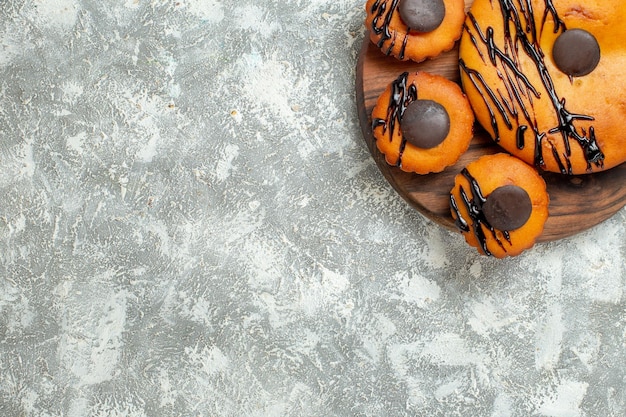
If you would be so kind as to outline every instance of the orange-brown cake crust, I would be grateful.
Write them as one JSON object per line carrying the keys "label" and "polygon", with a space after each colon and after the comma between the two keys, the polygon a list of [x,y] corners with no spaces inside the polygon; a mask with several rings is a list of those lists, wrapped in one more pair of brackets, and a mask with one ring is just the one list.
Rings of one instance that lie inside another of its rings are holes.
{"label": "orange-brown cake crust", "polygon": [[[467,150],[473,136],[474,115],[465,96],[457,84],[441,76],[423,72],[416,73],[404,73],[391,83],[379,97],[377,103],[372,112],[372,127],[377,147],[383,153],[388,164],[399,167],[402,171],[424,174],[440,172],[457,161],[460,156]],[[416,100],[430,100],[443,106],[449,117],[449,131],[441,143],[431,148],[418,147],[408,141],[403,133],[402,124],[403,111]]]}
{"label": "orange-brown cake crust", "polygon": [[[479,122],[505,150],[540,169],[565,174],[582,174],[609,169],[626,161],[626,137],[620,130],[626,118],[626,84],[622,81],[626,58],[624,42],[626,38],[626,9],[623,4],[600,0],[512,0],[475,0],[468,13],[460,45],[460,68],[462,84]],[[585,37],[575,36],[563,43],[565,48],[556,47],[557,39],[565,40],[564,34],[573,35],[576,31],[589,34],[599,47],[599,62],[594,61],[595,53],[579,52],[591,47]],[[583,66],[582,70],[574,65],[581,60]]]}
{"label": "orange-brown cake crust", "polygon": [[[510,155],[502,153],[482,157],[471,163],[455,177],[455,183],[450,195],[450,203],[452,216],[468,244],[477,248],[480,253],[500,258],[518,255],[533,245],[542,232],[548,215],[549,198],[544,180],[533,167]],[[512,230],[499,230],[491,225],[485,213],[485,208],[493,192],[508,186],[515,186],[525,190],[530,200],[531,211],[522,226]]]}
{"label": "orange-brown cake crust", "polygon": [[368,0],[366,4],[366,26],[369,32],[371,41],[379,47],[383,53],[393,56],[400,60],[411,60],[417,62],[434,57],[453,48],[456,41],[460,38],[465,17],[465,0],[444,0],[445,14],[441,23],[436,29],[428,32],[418,32],[410,29],[402,19],[398,10],[399,0]]}

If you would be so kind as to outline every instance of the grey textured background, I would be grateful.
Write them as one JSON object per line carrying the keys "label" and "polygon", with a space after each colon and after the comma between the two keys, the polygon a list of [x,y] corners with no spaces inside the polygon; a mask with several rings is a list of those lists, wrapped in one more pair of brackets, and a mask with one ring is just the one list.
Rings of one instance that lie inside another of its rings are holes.
{"label": "grey textured background", "polygon": [[357,0],[264,1],[242,0],[2,0],[0,7],[0,416],[340,416],[605,417],[626,415],[625,211],[579,236],[538,246],[516,259],[501,261],[480,257],[460,236],[436,226],[412,210],[382,178],[363,144],[353,98],[356,59],[363,37],[364,2]]}

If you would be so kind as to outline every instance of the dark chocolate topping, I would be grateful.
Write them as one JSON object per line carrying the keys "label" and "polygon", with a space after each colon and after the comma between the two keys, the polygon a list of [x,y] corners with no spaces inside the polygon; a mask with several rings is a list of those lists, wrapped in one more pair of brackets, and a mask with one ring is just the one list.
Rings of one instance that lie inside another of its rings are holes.
{"label": "dark chocolate topping", "polygon": [[[417,99],[417,86],[413,83],[408,82],[409,73],[404,71],[396,80],[391,83],[391,93],[387,109],[386,119],[374,118],[372,122],[372,129],[382,127],[384,133],[388,135],[390,141],[393,140],[396,123],[401,121],[408,106]],[[407,139],[403,137],[399,148],[399,154],[396,166],[401,167],[403,154],[407,143]]]}
{"label": "dark chocolate topping", "polygon": [[[488,246],[488,239],[485,231],[488,230],[493,240],[506,252],[506,248],[504,242],[498,235],[495,228],[489,222],[486,218],[483,210],[486,200],[478,182],[465,167],[460,173],[465,177],[469,183],[469,189],[464,189],[463,185],[459,189],[461,201],[457,202],[451,192],[450,195],[450,207],[454,212],[456,217],[455,224],[461,231],[469,233],[472,231],[486,256],[492,256]],[[508,230],[501,230],[503,239],[511,246],[510,234]],[[459,204],[463,205],[467,211],[469,218],[464,219],[459,208]]]}
{"label": "dark chocolate topping", "polygon": [[445,16],[445,8],[443,0],[400,0],[398,8],[399,13],[402,20],[410,29],[419,32],[430,32],[439,27]]}
{"label": "dark chocolate topping", "polygon": [[552,54],[555,64],[563,73],[573,77],[578,77],[586,75],[592,72],[596,67],[600,60],[600,48],[598,42],[592,34],[582,29],[569,29],[560,34],[553,45]]}
{"label": "dark chocolate topping", "polygon": [[[397,34],[394,32],[392,35],[391,24],[391,20],[397,9],[399,0],[376,0],[369,11],[374,15],[372,22],[371,29],[379,38],[377,45],[381,50],[385,43],[385,42],[390,41],[386,50],[382,51],[389,55],[395,47]],[[408,40],[408,36],[404,36],[399,53],[399,58],[403,61]]]}
{"label": "dark chocolate topping", "polygon": [[513,185],[507,185],[498,188],[488,195],[482,208],[485,218],[492,227],[499,230],[511,231],[519,228],[527,222],[532,212],[532,203],[528,194],[523,188]]}
{"label": "dark chocolate topping", "polygon": [[407,107],[400,122],[403,138],[416,147],[424,149],[429,149],[435,147],[445,140],[448,135],[450,128],[450,121],[449,116],[445,108],[440,104],[431,100],[417,100],[410,103]]}

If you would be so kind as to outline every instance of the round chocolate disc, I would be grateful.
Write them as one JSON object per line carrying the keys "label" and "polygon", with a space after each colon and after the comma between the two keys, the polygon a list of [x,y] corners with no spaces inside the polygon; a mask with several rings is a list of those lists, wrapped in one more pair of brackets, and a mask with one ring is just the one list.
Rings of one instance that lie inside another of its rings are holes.
{"label": "round chocolate disc", "polygon": [[439,27],[445,16],[445,8],[443,0],[400,0],[398,8],[399,13],[402,20],[410,29],[419,32],[430,32]]}
{"label": "round chocolate disc", "polygon": [[553,46],[552,55],[556,66],[564,73],[570,76],[577,77],[586,75],[592,72],[596,67],[600,60],[600,47],[595,37],[590,33],[581,29],[570,29],[563,32],[556,40]]}
{"label": "round chocolate disc", "polygon": [[440,104],[431,100],[415,100],[408,105],[403,114],[400,122],[403,138],[413,145],[419,148],[428,149],[435,147],[445,140],[450,130],[450,121],[449,116],[445,108]]}
{"label": "round chocolate disc", "polygon": [[528,194],[523,188],[513,185],[506,185],[496,189],[487,197],[482,209],[484,215],[488,223],[496,229],[504,231],[509,231],[517,229],[525,224],[530,217],[532,210],[532,203]]}

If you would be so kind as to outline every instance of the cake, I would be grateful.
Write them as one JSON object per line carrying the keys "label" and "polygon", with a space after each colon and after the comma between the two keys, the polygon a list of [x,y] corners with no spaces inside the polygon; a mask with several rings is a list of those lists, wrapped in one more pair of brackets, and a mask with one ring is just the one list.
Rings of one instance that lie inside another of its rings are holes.
{"label": "cake", "polygon": [[626,115],[626,85],[623,81],[622,69],[626,66],[626,56],[622,40],[626,38],[626,10],[621,2],[564,0],[557,1],[541,0],[516,1],[494,0],[475,0],[468,13],[459,49],[460,72],[463,88],[469,99],[478,121],[495,141],[505,150],[538,169],[570,175],[590,173],[609,169],[626,161],[626,138],[620,130]]}
{"label": "cake", "polygon": [[387,163],[399,167],[402,171],[424,174],[438,172],[455,163],[468,148],[473,135],[474,116],[468,101],[457,84],[441,76],[423,72],[411,73],[405,72],[389,84],[384,92],[380,95],[372,112],[372,129],[378,150],[385,155]]}
{"label": "cake", "polygon": [[481,254],[501,258],[518,255],[533,246],[536,240],[541,234],[548,216],[549,198],[545,182],[535,169],[517,158],[505,153],[483,156],[467,165],[455,178],[454,185],[450,193],[451,214],[457,227],[463,235],[468,244],[478,249]]}
{"label": "cake", "polygon": [[368,0],[366,4],[366,26],[369,30],[370,38],[386,55],[390,55],[401,60],[411,60],[417,62],[434,57],[453,48],[456,40],[460,38],[465,18],[464,0]]}

